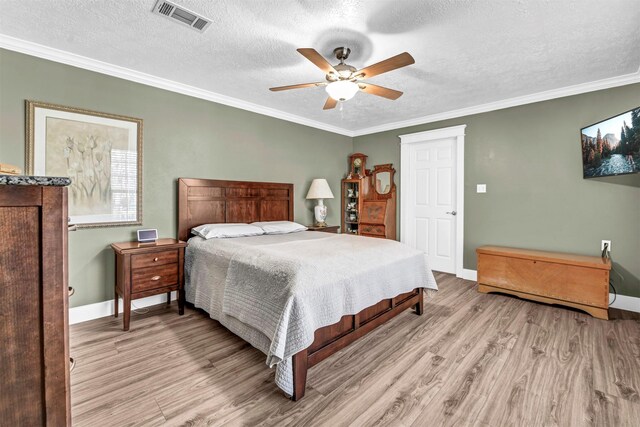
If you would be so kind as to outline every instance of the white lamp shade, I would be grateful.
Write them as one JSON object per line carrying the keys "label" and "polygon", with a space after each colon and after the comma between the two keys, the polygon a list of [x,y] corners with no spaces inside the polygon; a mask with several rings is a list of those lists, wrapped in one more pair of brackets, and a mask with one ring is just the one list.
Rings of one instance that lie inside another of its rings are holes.
{"label": "white lamp shade", "polygon": [[334,198],[328,183],[326,179],[314,179],[307,194],[306,199],[330,199]]}
{"label": "white lamp shade", "polygon": [[350,99],[358,92],[359,88],[357,84],[353,82],[345,80],[341,80],[330,83],[326,86],[326,90],[330,97],[337,101],[345,101]]}

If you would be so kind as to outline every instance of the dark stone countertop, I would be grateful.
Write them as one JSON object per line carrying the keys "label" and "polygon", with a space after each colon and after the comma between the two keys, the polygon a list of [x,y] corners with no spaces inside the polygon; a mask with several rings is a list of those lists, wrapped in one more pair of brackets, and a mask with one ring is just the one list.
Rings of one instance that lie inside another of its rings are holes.
{"label": "dark stone countertop", "polygon": [[11,175],[0,175],[0,185],[21,185],[30,186],[28,185],[37,186],[67,186],[71,184],[71,179],[66,177],[31,176]]}

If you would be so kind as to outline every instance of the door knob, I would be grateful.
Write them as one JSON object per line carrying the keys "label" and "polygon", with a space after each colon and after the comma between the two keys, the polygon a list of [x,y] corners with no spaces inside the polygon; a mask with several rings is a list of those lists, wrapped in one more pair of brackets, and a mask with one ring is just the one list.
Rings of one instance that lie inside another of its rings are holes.
{"label": "door knob", "polygon": [[447,212],[445,213],[447,214],[451,214],[449,215],[455,216],[457,215],[457,211],[453,210],[455,211]]}

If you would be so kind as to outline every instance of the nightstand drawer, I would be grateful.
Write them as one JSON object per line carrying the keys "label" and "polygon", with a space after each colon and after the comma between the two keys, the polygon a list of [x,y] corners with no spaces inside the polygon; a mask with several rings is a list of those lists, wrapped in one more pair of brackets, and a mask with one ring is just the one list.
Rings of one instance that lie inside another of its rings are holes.
{"label": "nightstand drawer", "polygon": [[136,269],[140,268],[156,266],[165,264],[176,263],[178,262],[178,250],[165,250],[167,251],[162,251],[143,254],[135,255],[131,255],[131,268]]}
{"label": "nightstand drawer", "polygon": [[361,228],[360,233],[364,235],[364,234],[381,236],[385,236],[385,227],[386,226],[382,225],[361,224]]}
{"label": "nightstand drawer", "polygon": [[168,264],[158,266],[136,269],[132,270],[132,293],[174,285],[178,283],[178,263]]}

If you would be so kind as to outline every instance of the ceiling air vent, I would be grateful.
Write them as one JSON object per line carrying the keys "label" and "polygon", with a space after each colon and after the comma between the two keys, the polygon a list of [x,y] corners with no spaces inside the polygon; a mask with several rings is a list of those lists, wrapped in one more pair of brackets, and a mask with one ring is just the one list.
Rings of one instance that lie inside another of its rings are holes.
{"label": "ceiling air vent", "polygon": [[174,22],[178,22],[200,32],[204,32],[208,28],[211,23],[211,20],[182,7],[172,2],[164,0],[158,0],[153,10],[153,13],[172,19]]}

